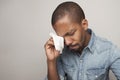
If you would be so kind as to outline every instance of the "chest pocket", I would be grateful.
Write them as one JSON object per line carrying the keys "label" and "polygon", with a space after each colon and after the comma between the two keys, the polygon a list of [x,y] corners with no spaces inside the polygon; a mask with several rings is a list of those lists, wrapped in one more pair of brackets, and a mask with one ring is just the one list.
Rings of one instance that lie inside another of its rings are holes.
{"label": "chest pocket", "polygon": [[106,80],[105,77],[106,70],[104,69],[91,69],[87,70],[87,76],[88,80]]}
{"label": "chest pocket", "polygon": [[75,66],[70,64],[63,64],[64,71],[67,72],[73,72],[75,70]]}
{"label": "chest pocket", "polygon": [[67,76],[67,80],[77,80],[73,78],[77,77],[76,70],[75,66],[71,64],[63,64],[63,67],[65,72]]}

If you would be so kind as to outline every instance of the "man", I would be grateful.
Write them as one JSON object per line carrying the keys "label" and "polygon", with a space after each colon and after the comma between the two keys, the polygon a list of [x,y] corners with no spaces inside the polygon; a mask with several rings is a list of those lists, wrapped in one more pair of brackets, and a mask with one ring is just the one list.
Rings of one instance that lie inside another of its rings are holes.
{"label": "man", "polygon": [[120,50],[114,45],[110,42],[95,35],[95,33],[90,29],[88,29],[88,22],[85,18],[84,12],[83,11],[81,7],[76,3],[72,2],[66,2],[62,3],[57,7],[53,13],[52,18],[52,24],[53,28],[57,34],[59,36],[63,37],[65,41],[65,43],[64,41],[65,46],[61,55],[59,52],[60,51],[55,50],[53,39],[51,38],[46,42],[45,46],[45,50],[47,58],[48,75],[47,78],[49,80],[92,80],[109,80],[109,75],[108,77],[109,71],[110,70],[112,70],[118,80],[120,80]]}

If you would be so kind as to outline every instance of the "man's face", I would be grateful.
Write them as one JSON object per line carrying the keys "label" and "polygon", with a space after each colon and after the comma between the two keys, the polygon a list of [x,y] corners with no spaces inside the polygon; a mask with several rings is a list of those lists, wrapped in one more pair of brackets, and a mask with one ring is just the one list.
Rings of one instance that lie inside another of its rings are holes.
{"label": "man's face", "polygon": [[84,23],[78,24],[74,22],[71,21],[68,16],[66,16],[57,21],[53,27],[55,31],[57,34],[57,35],[62,36],[65,40],[65,45],[71,50],[79,51],[80,49],[84,47],[85,40],[86,38],[86,33],[85,35],[86,31],[85,33],[86,24],[85,26]]}

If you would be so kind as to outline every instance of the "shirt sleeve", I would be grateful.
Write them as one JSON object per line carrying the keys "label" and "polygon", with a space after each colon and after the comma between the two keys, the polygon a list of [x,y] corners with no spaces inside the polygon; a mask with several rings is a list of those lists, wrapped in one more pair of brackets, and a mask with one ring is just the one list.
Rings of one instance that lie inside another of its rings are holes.
{"label": "shirt sleeve", "polygon": [[115,75],[118,80],[120,80],[120,49],[116,48],[118,47],[114,47],[110,50],[112,50],[111,53],[112,51],[111,55],[110,60],[112,64],[111,64],[110,68]]}
{"label": "shirt sleeve", "polygon": [[[61,57],[58,57],[57,62],[57,68],[58,74],[60,78],[60,80],[65,80],[65,76],[64,78],[65,74],[65,73],[63,69]],[[43,80],[48,80],[47,75],[46,78]]]}

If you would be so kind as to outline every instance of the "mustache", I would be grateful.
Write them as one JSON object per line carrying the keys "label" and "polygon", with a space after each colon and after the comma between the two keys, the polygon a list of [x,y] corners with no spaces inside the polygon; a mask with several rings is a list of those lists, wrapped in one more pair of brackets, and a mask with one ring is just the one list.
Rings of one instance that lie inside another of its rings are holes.
{"label": "mustache", "polygon": [[80,44],[72,44],[68,45],[68,47],[73,47],[78,45]]}

